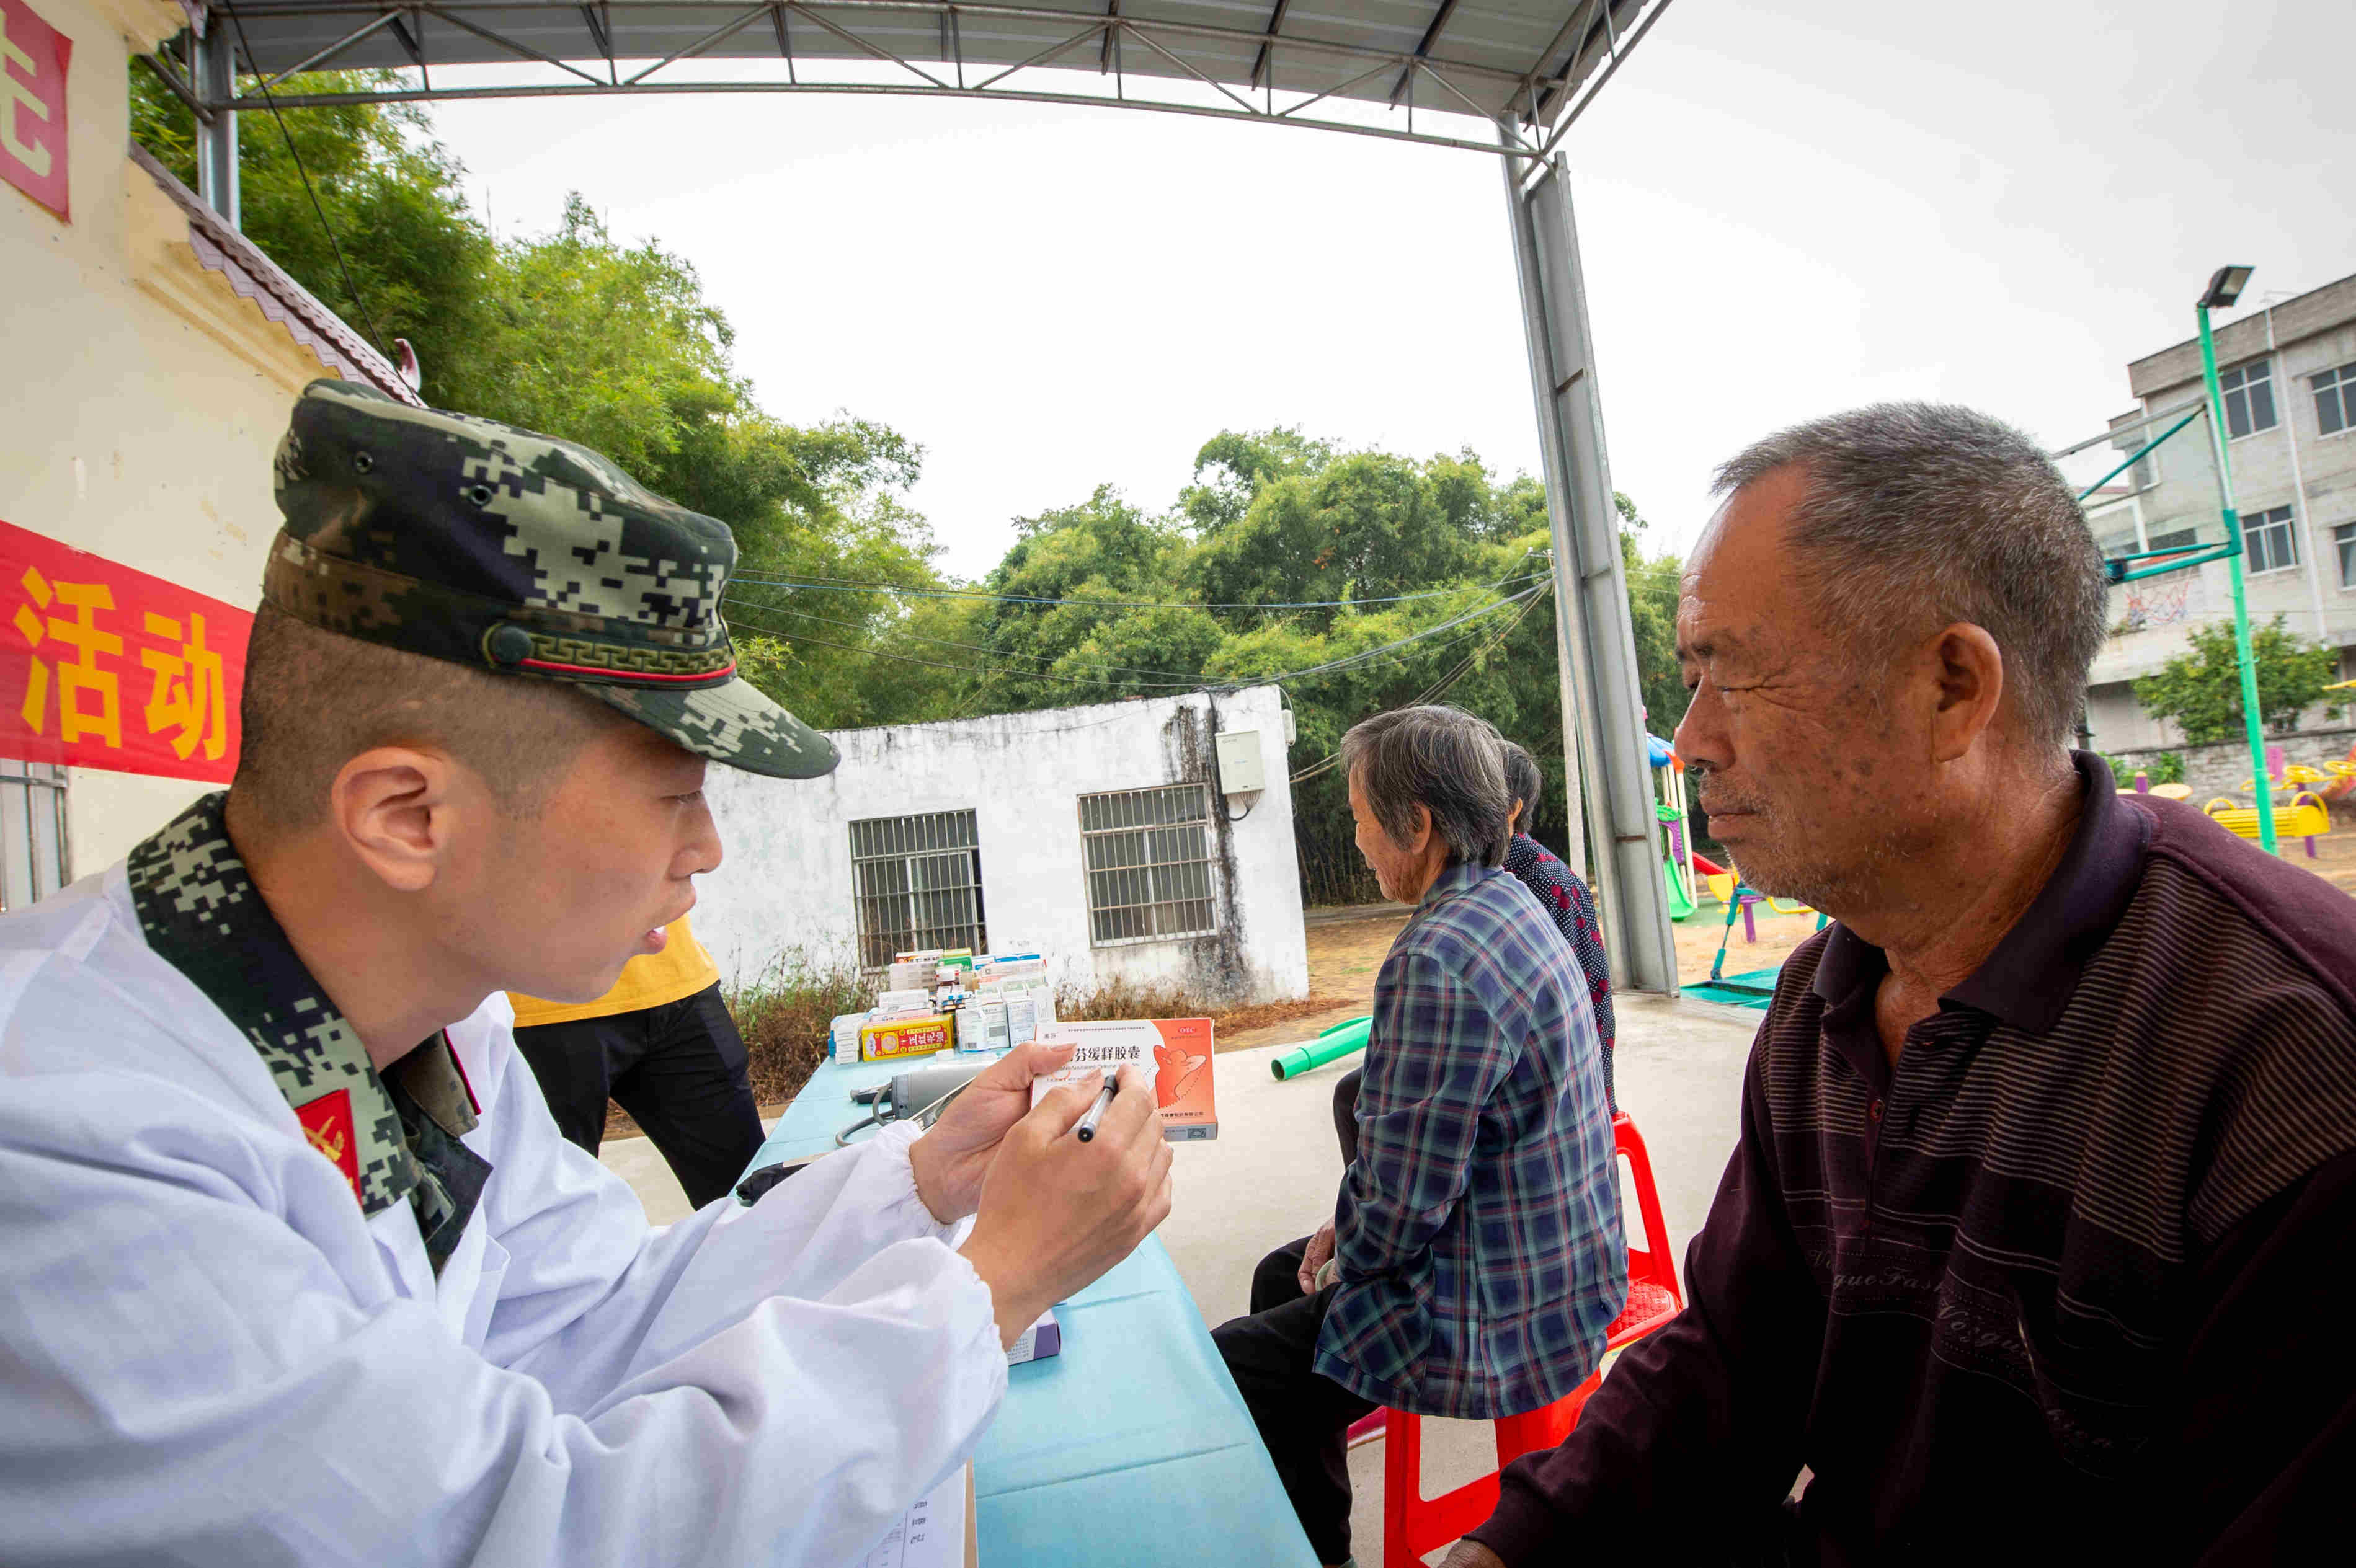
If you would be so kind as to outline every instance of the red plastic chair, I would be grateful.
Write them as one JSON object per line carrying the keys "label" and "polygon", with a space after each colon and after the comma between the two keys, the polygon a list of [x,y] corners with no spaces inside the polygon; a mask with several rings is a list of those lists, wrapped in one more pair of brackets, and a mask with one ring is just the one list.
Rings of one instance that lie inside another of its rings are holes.
{"label": "red plastic chair", "polygon": [[[1383,1409],[1353,1426],[1349,1436],[1353,1445],[1379,1435],[1385,1439],[1384,1568],[1419,1568],[1424,1556],[1485,1521],[1494,1512],[1501,1487],[1495,1472],[1434,1498],[1421,1496],[1420,1418],[1412,1413]],[[1683,1307],[1647,1149],[1631,1119],[1622,1114],[1612,1123],[1616,1154],[1629,1163],[1646,1245],[1629,1250],[1629,1294],[1626,1306],[1607,1332],[1606,1357],[1659,1328]],[[1557,1446],[1572,1432],[1603,1374],[1600,1367],[1568,1395],[1537,1411],[1497,1419],[1494,1424],[1499,1470],[1527,1453]]]}

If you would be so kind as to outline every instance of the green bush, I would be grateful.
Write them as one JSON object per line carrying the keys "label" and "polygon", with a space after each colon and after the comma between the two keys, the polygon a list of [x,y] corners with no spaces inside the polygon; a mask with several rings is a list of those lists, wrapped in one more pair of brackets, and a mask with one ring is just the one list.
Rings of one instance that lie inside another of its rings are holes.
{"label": "green bush", "polygon": [[2136,773],[2143,773],[2153,785],[2185,782],[2186,761],[2181,752],[2169,751],[2154,753],[2144,753],[2133,758],[2106,754],[2105,759],[2120,786],[2131,786]]}
{"label": "green bush", "polygon": [[874,982],[851,965],[817,963],[799,948],[780,952],[755,980],[728,993],[726,999],[748,1050],[751,1082],[756,1102],[767,1107],[789,1101],[824,1058],[829,1028],[834,1017],[872,1008],[876,991]]}

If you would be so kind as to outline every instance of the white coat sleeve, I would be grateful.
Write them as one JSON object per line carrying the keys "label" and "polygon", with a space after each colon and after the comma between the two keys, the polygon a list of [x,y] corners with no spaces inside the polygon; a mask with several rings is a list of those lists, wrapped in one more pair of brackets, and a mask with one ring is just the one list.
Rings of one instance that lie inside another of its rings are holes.
{"label": "white coat sleeve", "polygon": [[[13,1278],[0,1296],[0,1500],[11,1562],[752,1563],[834,1568],[857,1561],[909,1503],[968,1456],[1003,1394],[1006,1372],[985,1285],[933,1234],[888,1240],[913,1189],[899,1137],[790,1180],[753,1211],[709,1214],[618,1273],[604,1307],[531,1312],[530,1281],[565,1275],[561,1257],[514,1254],[513,1244],[610,1248],[605,1224],[551,1224],[562,1206],[527,1205],[501,1233],[517,1317],[498,1332],[552,1374],[568,1349],[603,1370],[576,1384],[610,1384],[573,1410],[538,1376],[466,1348],[427,1302],[390,1295],[363,1305],[318,1248],[270,1208],[269,1168],[235,1121],[153,1102],[144,1086],[110,1075],[11,1084],[17,1096],[73,1095],[71,1103],[7,1106],[0,1136],[0,1249]],[[112,1148],[94,1135],[92,1105],[105,1105]]]}
{"label": "white coat sleeve", "polygon": [[[821,1297],[890,1243],[925,1237],[947,1243],[954,1227],[936,1222],[917,1195],[906,1152],[917,1130],[905,1123],[807,1167],[770,1190],[753,1210],[726,1196],[663,1231],[649,1230],[639,1200],[620,1178],[562,1136],[521,1057],[509,1056],[492,1090],[484,1125],[498,1133],[483,1152],[494,1167],[477,1217],[508,1261],[483,1349],[489,1360],[541,1380],[560,1410],[579,1413],[594,1407],[627,1380],[666,1362],[743,1317],[766,1296]],[[970,1275],[960,1263],[950,1277]]]}

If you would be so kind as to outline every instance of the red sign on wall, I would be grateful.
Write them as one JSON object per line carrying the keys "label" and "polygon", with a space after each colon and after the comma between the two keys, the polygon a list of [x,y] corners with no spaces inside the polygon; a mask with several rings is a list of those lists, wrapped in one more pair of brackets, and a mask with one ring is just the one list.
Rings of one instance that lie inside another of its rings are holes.
{"label": "red sign on wall", "polygon": [[41,19],[24,0],[0,0],[0,176],[61,219],[70,219],[69,145],[67,77],[73,41]]}
{"label": "red sign on wall", "polygon": [[234,773],[240,737],[238,707],[252,613],[0,521],[0,754],[24,760],[226,784]]}

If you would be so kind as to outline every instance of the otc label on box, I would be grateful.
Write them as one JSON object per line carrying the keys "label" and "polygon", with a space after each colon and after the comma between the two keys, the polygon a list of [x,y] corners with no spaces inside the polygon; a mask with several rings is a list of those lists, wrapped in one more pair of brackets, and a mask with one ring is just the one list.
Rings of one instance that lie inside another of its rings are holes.
{"label": "otc label on box", "polygon": [[1039,1039],[1045,1044],[1073,1043],[1073,1059],[1066,1068],[1033,1082],[1033,1104],[1060,1083],[1074,1081],[1099,1069],[1109,1074],[1132,1064],[1151,1075],[1165,1139],[1173,1142],[1214,1139],[1217,1135],[1213,1065],[1215,1038],[1210,1019],[1098,1021],[1056,1024],[1043,1029]]}
{"label": "otc label on box", "polygon": [[952,1047],[952,1022],[946,1014],[869,1022],[862,1027],[860,1036],[860,1059],[868,1061],[928,1055]]}

